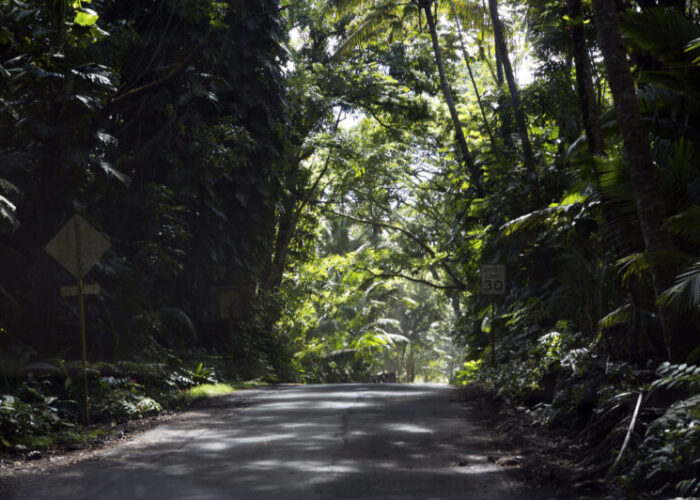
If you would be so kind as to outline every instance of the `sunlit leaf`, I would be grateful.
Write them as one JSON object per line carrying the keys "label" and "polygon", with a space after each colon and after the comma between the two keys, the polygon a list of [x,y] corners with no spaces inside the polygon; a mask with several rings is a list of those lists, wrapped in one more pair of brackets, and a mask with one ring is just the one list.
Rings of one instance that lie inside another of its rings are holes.
{"label": "sunlit leaf", "polygon": [[74,19],[74,23],[79,25],[88,27],[93,25],[98,21],[99,16],[94,10],[85,8],[81,8],[76,14]]}
{"label": "sunlit leaf", "polygon": [[102,160],[99,164],[100,167],[107,175],[115,178],[125,185],[129,185],[131,181],[130,177],[122,173],[115,169],[108,163]]}

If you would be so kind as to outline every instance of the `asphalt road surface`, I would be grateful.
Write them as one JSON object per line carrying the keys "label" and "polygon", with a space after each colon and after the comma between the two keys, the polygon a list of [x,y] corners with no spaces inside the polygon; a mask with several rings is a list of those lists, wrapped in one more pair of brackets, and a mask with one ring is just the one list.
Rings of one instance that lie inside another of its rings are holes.
{"label": "asphalt road surface", "polygon": [[42,499],[281,499],[511,499],[536,498],[527,487],[516,480],[513,471],[490,462],[481,427],[470,421],[470,410],[460,402],[456,390],[443,385],[349,384],[345,385],[283,386],[241,392],[219,399],[215,406],[192,411],[141,435],[129,442],[100,453],[93,458],[20,483],[12,494],[17,500]]}

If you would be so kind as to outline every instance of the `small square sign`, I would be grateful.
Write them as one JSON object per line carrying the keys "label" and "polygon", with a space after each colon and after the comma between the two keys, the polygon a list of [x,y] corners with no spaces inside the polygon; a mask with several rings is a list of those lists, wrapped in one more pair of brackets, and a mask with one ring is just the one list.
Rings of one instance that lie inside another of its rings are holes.
{"label": "small square sign", "polygon": [[506,291],[506,265],[481,265],[481,293],[484,295],[505,295]]}

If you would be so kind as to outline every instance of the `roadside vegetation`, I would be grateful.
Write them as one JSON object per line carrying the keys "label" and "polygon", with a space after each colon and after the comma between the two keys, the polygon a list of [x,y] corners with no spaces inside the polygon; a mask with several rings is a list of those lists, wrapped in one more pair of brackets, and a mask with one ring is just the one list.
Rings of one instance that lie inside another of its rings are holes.
{"label": "roadside vegetation", "polygon": [[[622,496],[641,498],[700,497],[700,150],[700,5],[697,0],[438,1],[434,0],[235,0],[119,0],[0,1],[0,449],[26,453],[55,441],[91,439],[79,425],[83,390],[78,302],[59,290],[76,282],[43,248],[76,212],[110,240],[111,247],[84,278],[102,291],[85,297],[90,418],[107,425],[182,405],[245,380],[267,382],[447,381],[459,385],[478,383],[539,422],[541,431],[567,436],[580,465],[617,487]],[[482,294],[481,266],[505,265],[506,279],[502,295]]]}
{"label": "roadside vegetation", "polygon": [[90,426],[85,428],[81,405],[83,394],[81,364],[59,361],[34,363],[26,366],[21,380],[7,380],[4,394],[0,398],[0,455],[31,459],[46,450],[71,450],[91,446],[121,431],[122,424],[167,412],[185,409],[207,399],[232,393],[238,390],[265,385],[260,381],[234,382],[221,382],[217,373],[226,369],[224,359],[201,352],[206,360],[188,369],[189,362],[174,356],[169,363],[142,363],[132,361],[90,363],[88,367],[89,393],[90,399],[89,414]]}

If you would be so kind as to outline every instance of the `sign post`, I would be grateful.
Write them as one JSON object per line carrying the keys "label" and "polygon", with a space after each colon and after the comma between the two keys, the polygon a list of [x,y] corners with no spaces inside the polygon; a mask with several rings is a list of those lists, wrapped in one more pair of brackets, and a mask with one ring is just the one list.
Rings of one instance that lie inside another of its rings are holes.
{"label": "sign post", "polygon": [[216,288],[218,311],[219,309],[219,318],[222,319],[227,320],[228,324],[231,355],[231,370],[232,376],[235,376],[235,371],[234,360],[235,354],[234,315],[234,310],[239,300],[238,299],[239,292],[235,287],[229,286]]}
{"label": "sign post", "polygon": [[498,311],[495,297],[504,296],[506,291],[506,265],[481,265],[481,294],[492,297],[491,304],[491,325],[490,329],[491,343],[491,362],[495,367],[495,319]]}
{"label": "sign post", "polygon": [[85,424],[89,423],[89,410],[88,389],[84,295],[98,293],[100,288],[95,285],[83,285],[83,278],[111,246],[109,242],[104,236],[91,226],[79,215],[74,215],[46,246],[45,250],[53,257],[77,279],[77,287],[62,287],[61,296],[71,296],[76,295],[78,299],[84,390],[83,411],[83,420]]}

